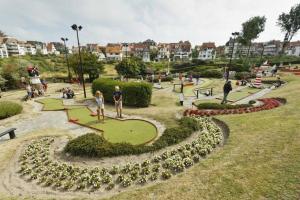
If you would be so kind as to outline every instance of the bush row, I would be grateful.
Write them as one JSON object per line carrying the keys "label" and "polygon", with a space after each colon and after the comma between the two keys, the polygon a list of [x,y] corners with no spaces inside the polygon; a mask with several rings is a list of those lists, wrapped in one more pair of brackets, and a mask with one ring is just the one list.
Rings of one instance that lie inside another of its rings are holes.
{"label": "bush row", "polygon": [[142,82],[123,82],[110,79],[101,79],[103,78],[93,81],[92,88],[93,95],[98,90],[102,92],[104,96],[106,102],[114,103],[113,102],[113,93],[115,90],[115,86],[119,86],[122,92],[123,102],[123,104],[128,106],[145,107],[149,106],[150,102],[151,102],[152,90],[152,85],[148,83]]}
{"label": "bush row", "polygon": [[13,102],[7,101],[1,101],[0,104],[0,119],[2,119],[10,117],[18,114],[21,113],[21,112],[23,108],[21,105]]}
{"label": "bush row", "polygon": [[141,145],[134,145],[127,143],[111,143],[106,140],[101,136],[94,133],[90,133],[76,138],[68,142],[65,148],[65,152],[75,156],[94,157],[100,157],[115,156],[124,155],[139,154],[157,150],[164,148],[164,147],[179,143],[191,135],[193,132],[201,129],[201,126],[196,119],[192,118],[184,117],[179,120],[179,127],[171,128],[167,128],[164,132],[161,137],[156,140],[153,144],[149,146]]}

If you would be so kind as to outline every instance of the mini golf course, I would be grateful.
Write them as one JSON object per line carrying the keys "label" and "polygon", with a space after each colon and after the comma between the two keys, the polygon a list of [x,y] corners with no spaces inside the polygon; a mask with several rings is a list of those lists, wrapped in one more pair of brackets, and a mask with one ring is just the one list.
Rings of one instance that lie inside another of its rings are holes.
{"label": "mini golf course", "polygon": [[43,104],[43,111],[54,111],[65,110],[67,113],[69,121],[83,126],[97,130],[102,132],[104,138],[110,142],[115,143],[121,143],[126,142],[135,145],[145,144],[155,139],[157,135],[157,131],[156,126],[149,122],[144,120],[132,119],[121,120],[108,117],[105,118],[104,122],[99,122],[97,118],[90,109],[86,106],[78,106],[74,105],[68,106],[63,105],[62,99],[46,98],[36,101]]}

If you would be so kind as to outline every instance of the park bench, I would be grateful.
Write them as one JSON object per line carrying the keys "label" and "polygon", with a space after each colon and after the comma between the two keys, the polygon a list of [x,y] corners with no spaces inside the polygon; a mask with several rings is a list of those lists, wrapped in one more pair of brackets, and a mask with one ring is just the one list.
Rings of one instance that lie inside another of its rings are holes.
{"label": "park bench", "polygon": [[9,134],[10,138],[10,139],[14,139],[16,136],[15,137],[15,132],[16,128],[11,128],[7,130],[1,133],[0,132],[0,137],[5,136],[3,135]]}

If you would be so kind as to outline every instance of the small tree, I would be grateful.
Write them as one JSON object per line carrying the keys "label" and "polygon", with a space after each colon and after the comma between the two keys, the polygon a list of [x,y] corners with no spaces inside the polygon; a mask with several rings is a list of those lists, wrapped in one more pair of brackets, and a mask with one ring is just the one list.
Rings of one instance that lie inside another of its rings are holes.
{"label": "small tree", "polygon": [[[82,59],[83,71],[84,74],[88,74],[89,76],[90,81],[92,81],[99,76],[99,74],[103,72],[104,69],[103,64],[102,62],[98,61],[98,57],[94,54],[86,52],[82,52],[81,55]],[[69,58],[69,64],[70,66],[73,70],[75,74],[80,75],[81,72],[79,58],[79,54],[72,54]]]}
{"label": "small tree", "polygon": [[283,13],[279,15],[277,22],[277,24],[285,34],[284,38],[283,43],[281,54],[283,54],[285,49],[285,48],[292,39],[295,34],[297,33],[300,28],[300,4],[298,4],[296,5],[290,9],[289,13]]}
{"label": "small tree", "polygon": [[248,46],[248,49],[246,59],[247,60],[249,56],[250,50],[252,43],[253,40],[259,37],[259,34],[264,31],[266,19],[264,16],[260,17],[261,16],[257,16],[250,18],[250,19],[242,24],[242,35],[240,39],[241,43],[242,44]]}
{"label": "small tree", "polygon": [[126,77],[135,77],[139,75],[144,75],[146,72],[146,67],[144,63],[141,59],[134,57],[130,57],[132,58],[124,59],[118,64],[117,64],[115,68],[118,73],[118,74],[123,75]]}
{"label": "small tree", "polygon": [[6,80],[5,83],[5,85],[7,88],[14,89],[18,87],[18,80],[20,80],[20,76],[19,76],[17,67],[14,65],[4,65],[2,68],[1,75],[4,80]]}

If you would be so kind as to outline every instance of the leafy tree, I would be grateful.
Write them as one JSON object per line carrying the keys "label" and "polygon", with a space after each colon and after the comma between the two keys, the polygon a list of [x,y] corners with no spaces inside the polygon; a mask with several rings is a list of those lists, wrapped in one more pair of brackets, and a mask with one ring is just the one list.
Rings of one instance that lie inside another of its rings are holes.
{"label": "leafy tree", "polygon": [[4,32],[0,30],[0,37],[6,37],[7,36]]}
{"label": "leafy tree", "polygon": [[[98,61],[98,57],[94,54],[86,52],[82,52],[81,55],[83,68],[83,72],[84,74],[88,74],[89,76],[90,81],[100,76],[98,75],[103,72],[104,69],[103,64],[102,62]],[[73,68],[74,73],[78,75],[81,73],[80,68],[79,55],[77,54],[72,54],[69,58],[69,63],[72,70]]]}
{"label": "leafy tree", "polygon": [[139,75],[144,75],[146,72],[146,67],[144,63],[140,58],[132,57],[131,58],[125,59],[124,59],[118,64],[117,64],[115,68],[118,73],[118,74],[123,75],[126,77],[135,77]]}
{"label": "leafy tree", "polygon": [[292,39],[295,34],[297,33],[300,28],[300,4],[298,4],[296,5],[290,9],[289,13],[283,13],[279,15],[277,22],[277,24],[285,34],[283,44],[282,50],[281,54],[282,53],[284,52],[285,48]]}
{"label": "leafy tree", "polygon": [[152,61],[156,59],[158,54],[158,50],[156,49],[151,49],[150,52],[150,60]]}
{"label": "leafy tree", "polygon": [[193,49],[192,50],[192,54],[191,55],[193,59],[196,58],[198,58],[199,55],[199,51],[195,48]]}
{"label": "leafy tree", "polygon": [[248,46],[247,57],[246,55],[246,60],[248,59],[250,50],[252,43],[253,40],[259,37],[259,34],[264,31],[266,19],[264,16],[257,16],[250,18],[250,19],[242,24],[242,35],[239,39],[241,43],[242,44]]}

